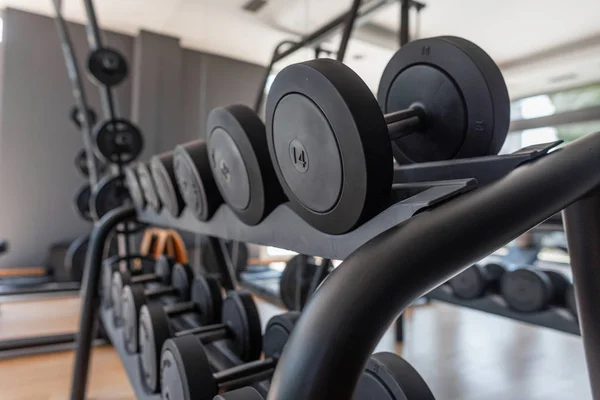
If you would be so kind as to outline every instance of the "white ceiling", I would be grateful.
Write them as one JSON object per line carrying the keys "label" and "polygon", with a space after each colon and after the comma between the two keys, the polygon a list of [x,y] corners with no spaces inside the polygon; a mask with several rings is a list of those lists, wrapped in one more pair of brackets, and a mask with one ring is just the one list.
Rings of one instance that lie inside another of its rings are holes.
{"label": "white ceiling", "polygon": [[[512,97],[600,81],[600,0],[505,0],[501,1],[481,0],[420,0],[427,4],[420,17],[420,37],[443,35],[458,35],[474,41],[486,50],[502,67]],[[101,27],[135,35],[139,29],[146,29],[180,37],[184,46],[266,65],[276,43],[311,31],[343,12],[349,7],[351,0],[267,0],[267,5],[256,14],[241,10],[246,0],[95,0],[95,6]],[[358,29],[347,54],[347,63],[361,75],[374,90],[377,86],[380,74],[396,48],[399,6],[395,3],[378,10],[368,23]],[[52,16],[52,0],[0,0],[0,7],[10,6]],[[85,23],[83,0],[63,0],[64,15],[68,19]],[[286,59],[286,63],[310,58],[313,52],[306,50]],[[339,36],[330,39],[330,46],[335,49]]]}

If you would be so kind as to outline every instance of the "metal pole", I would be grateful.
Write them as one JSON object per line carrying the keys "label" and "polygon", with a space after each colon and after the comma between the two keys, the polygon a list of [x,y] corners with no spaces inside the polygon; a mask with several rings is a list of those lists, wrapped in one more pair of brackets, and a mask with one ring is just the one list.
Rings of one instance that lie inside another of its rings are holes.
{"label": "metal pole", "polygon": [[82,296],[82,301],[79,325],[79,331],[77,336],[75,356],[71,388],[70,400],[84,400],[86,390],[91,348],[94,335],[94,327],[97,316],[99,301],[99,286],[103,252],[105,244],[110,232],[118,225],[136,216],[134,207],[123,207],[111,211],[104,216],[93,229],[89,241],[81,292]]}
{"label": "metal pole", "polygon": [[235,273],[235,269],[232,263],[231,258],[227,249],[224,241],[212,236],[207,236],[208,246],[213,253],[221,279],[222,286],[227,290],[236,290],[237,284],[237,279]]}
{"label": "metal pole", "polygon": [[357,17],[361,4],[361,0],[354,0],[351,7],[349,12],[347,14],[341,41],[340,44],[337,55],[337,61],[343,62],[344,60],[347,47],[348,43],[354,27],[355,21]]}
{"label": "metal pole", "polygon": [[400,9],[400,48],[406,44],[410,41],[409,26],[410,21],[409,20],[409,13],[411,5],[411,0],[401,0]]}
{"label": "metal pole", "polygon": [[268,400],[305,400],[350,399],[367,361],[380,338],[396,317],[412,302],[490,253],[538,224],[600,185],[600,133],[587,135],[546,156],[519,167],[501,179],[419,214],[408,221],[381,234],[363,246],[346,259],[341,267],[334,270],[308,303],[285,348],[271,383]]}
{"label": "metal pole", "polygon": [[297,42],[286,40],[279,43],[275,48],[272,54],[270,62],[268,66],[265,71],[263,78],[259,87],[257,95],[254,106],[254,111],[258,113],[260,110],[263,101],[264,95],[265,90],[268,79],[272,72],[274,64],[280,59],[280,53],[282,48],[287,45],[293,45]]}
{"label": "metal pole", "polygon": [[600,306],[600,193],[596,192],[581,199],[563,211],[565,231],[567,235],[569,253],[575,286],[580,328],[585,350],[589,378],[594,399],[600,399],[600,320],[598,313]]}

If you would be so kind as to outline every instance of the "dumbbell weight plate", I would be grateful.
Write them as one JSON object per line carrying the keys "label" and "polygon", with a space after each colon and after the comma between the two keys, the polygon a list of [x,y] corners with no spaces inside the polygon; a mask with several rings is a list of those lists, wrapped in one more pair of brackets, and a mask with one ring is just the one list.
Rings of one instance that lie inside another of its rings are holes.
{"label": "dumbbell weight plate", "polygon": [[199,275],[193,280],[190,301],[195,304],[198,310],[198,319],[201,325],[205,326],[211,324],[216,323],[222,314],[223,301],[222,288],[218,279],[211,276],[203,276]]}
{"label": "dumbbell weight plate", "polygon": [[332,234],[339,234],[347,232],[374,215],[390,200],[393,166],[392,152],[387,128],[380,108],[367,85],[346,65],[327,59],[317,59],[287,67],[278,74],[270,89],[266,111],[266,127],[268,147],[275,170],[285,193],[290,200],[290,207],[307,222],[321,231]]}
{"label": "dumbbell weight plate", "polygon": [[[85,149],[80,149],[75,158],[74,163],[77,170],[83,177],[88,178],[89,176],[89,171],[87,163],[87,154]],[[106,170],[106,164],[96,161],[96,170],[99,175],[103,175]],[[95,160],[97,158],[94,156]]]}
{"label": "dumbbell weight plate", "polygon": [[364,372],[357,385],[353,400],[368,400],[372,399],[383,400],[436,400],[426,383],[417,371],[407,362],[396,354],[383,352],[373,355],[370,359]]}
{"label": "dumbbell weight plate", "polygon": [[293,311],[278,315],[270,319],[265,330],[263,342],[264,358],[279,358],[295,326],[301,315],[300,312]]}
{"label": "dumbbell weight plate", "polygon": [[173,216],[178,217],[182,212],[184,205],[183,199],[175,183],[175,174],[174,167],[173,152],[166,152],[152,157],[150,163],[151,172],[159,198],[165,209]]}
{"label": "dumbbell weight plate", "polygon": [[551,282],[552,292],[551,300],[552,304],[562,306],[566,306],[565,297],[566,292],[570,284],[569,279],[563,274],[557,271],[551,270],[543,270],[542,272],[549,278]]}
{"label": "dumbbell weight plate", "polygon": [[409,43],[394,55],[384,70],[379,86],[378,99],[385,114],[420,104],[426,109],[430,128],[425,132],[395,140],[392,146],[396,160],[400,163],[435,161],[497,154],[505,141],[510,118],[509,97],[501,72],[491,58],[482,49],[470,42],[457,37],[446,36],[419,40]]}
{"label": "dumbbell weight plate", "polygon": [[233,340],[228,340],[227,343],[234,353],[238,355],[242,361],[248,362],[258,359],[262,351],[262,335],[260,319],[255,303],[250,293],[244,289],[239,291],[230,291],[223,302],[222,323],[229,325],[233,332]]}
{"label": "dumbbell weight plate", "polygon": [[[106,308],[112,307],[112,300],[111,289],[114,272],[119,270],[119,263],[128,261],[126,256],[115,255],[103,261],[101,275],[101,293],[102,305]],[[153,273],[154,271],[156,261],[152,257],[137,255],[129,255],[129,263],[141,261],[141,265],[138,265],[139,269],[139,273]]]}
{"label": "dumbbell weight plate", "polygon": [[112,176],[106,176],[99,181],[93,188],[90,201],[90,210],[93,217],[98,220],[100,219],[111,210],[118,208],[132,201],[124,181],[124,176],[120,175],[114,175]]}
{"label": "dumbbell weight plate", "polygon": [[226,107],[213,109],[207,119],[207,141],[210,165],[218,188],[223,198],[240,220],[249,225],[256,225],[283,200],[283,196],[270,162],[265,137],[265,126],[253,110],[243,105],[234,105]]}
{"label": "dumbbell weight plate", "polygon": [[95,147],[98,157],[108,162],[114,163],[127,164],[136,159],[141,153],[143,149],[144,141],[141,133],[138,127],[128,120],[124,119],[111,119],[99,125],[94,131]]}
{"label": "dumbbell weight plate", "polygon": [[[70,113],[70,117],[71,121],[75,124],[78,129],[82,129],[82,119],[79,114],[79,109],[77,106],[73,106]],[[94,110],[90,108],[88,108],[88,121],[90,125],[91,126],[88,127],[93,128],[97,121],[97,116]]]}
{"label": "dumbbell weight plate", "polygon": [[302,267],[300,263],[302,256],[296,255],[288,261],[280,279],[280,296],[285,306],[290,310],[296,310],[296,293],[298,285],[300,285],[300,306],[303,307],[307,300],[310,287],[314,276],[318,269],[312,257],[307,257],[307,262],[302,272],[301,281],[298,281],[298,269]]}
{"label": "dumbbell weight plate", "polygon": [[202,221],[206,221],[210,219],[216,210],[223,202],[223,200],[216,185],[210,166],[208,156],[207,143],[203,140],[197,140],[183,145],[177,146],[174,151],[174,166],[177,185],[187,207],[191,209],[196,218]]}
{"label": "dumbbell weight plate", "polygon": [[77,211],[81,218],[87,221],[94,221],[90,209],[90,200],[92,192],[91,188],[89,184],[86,183],[79,187],[75,194],[74,199],[74,203]]}
{"label": "dumbbell weight plate", "polygon": [[118,51],[108,48],[99,48],[91,52],[88,58],[88,70],[96,82],[101,85],[109,86],[115,86],[122,82],[127,77],[128,69],[127,63],[123,56]]}
{"label": "dumbbell weight plate", "polygon": [[144,197],[147,203],[154,211],[158,212],[162,209],[162,204],[158,196],[155,183],[149,168],[145,163],[140,163],[136,169]]}
{"label": "dumbbell weight plate", "polygon": [[508,305],[517,312],[534,312],[543,310],[548,306],[552,293],[552,284],[547,275],[540,271],[528,268],[522,268],[510,272],[504,275],[501,282],[501,291],[504,298]]}
{"label": "dumbbell weight plate", "polygon": [[135,206],[138,209],[142,209],[146,207],[146,202],[136,170],[132,168],[125,168],[124,172],[126,184],[127,188]]}

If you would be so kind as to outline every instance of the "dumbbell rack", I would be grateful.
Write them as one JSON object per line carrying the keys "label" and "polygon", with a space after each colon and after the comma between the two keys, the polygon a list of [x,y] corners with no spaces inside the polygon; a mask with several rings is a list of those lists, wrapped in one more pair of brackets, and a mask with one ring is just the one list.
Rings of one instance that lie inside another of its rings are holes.
{"label": "dumbbell rack", "polygon": [[[222,206],[208,223],[197,221],[185,211],[177,220],[165,214],[125,207],[108,213],[93,230],[86,262],[79,340],[75,361],[71,400],[84,399],[94,319],[98,308],[98,285],[104,243],[112,229],[127,219],[137,217],[140,221],[227,239],[282,247],[305,254],[345,259],[343,266],[330,275],[308,304],[299,323],[298,334],[292,335],[275,374],[272,398],[292,400],[321,400],[333,393],[339,398],[350,398],[355,383],[370,353],[391,321],[415,299],[427,293],[478,260],[566,207],[564,214],[579,310],[579,317],[593,391],[600,400],[600,324],[596,312],[600,304],[600,277],[591,266],[600,264],[600,195],[589,193],[600,186],[600,133],[588,135],[549,154],[550,145],[505,156],[487,157],[481,160],[455,161],[410,166],[413,195],[391,206],[352,232],[337,236],[320,233],[300,219],[284,204],[275,209],[262,223],[253,227],[243,225],[226,206]],[[449,177],[445,181],[424,183],[425,179],[417,179],[433,168],[440,168]],[[353,326],[353,335],[339,335],[339,326]],[[485,163],[494,174],[482,174],[479,168],[472,167]],[[312,376],[309,385],[297,376]],[[319,312],[333,305],[336,313]],[[318,358],[323,361],[318,365],[310,361]],[[395,177],[405,174],[401,169],[396,171]]]}

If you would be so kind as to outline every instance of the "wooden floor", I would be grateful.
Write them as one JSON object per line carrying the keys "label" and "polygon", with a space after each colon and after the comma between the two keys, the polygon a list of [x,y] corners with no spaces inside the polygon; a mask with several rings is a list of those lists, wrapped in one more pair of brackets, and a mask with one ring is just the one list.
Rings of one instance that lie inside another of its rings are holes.
{"label": "wooden floor", "polygon": [[[405,324],[405,342],[402,347],[396,344],[393,330],[388,331],[381,341],[376,351],[395,351],[400,353],[416,367],[428,383],[438,400],[562,400],[566,399],[587,400],[591,398],[580,337],[514,322],[503,318],[439,303],[430,306],[419,307],[407,316]],[[0,399],[21,400],[63,400],[68,398],[72,363],[72,351],[47,355],[0,361]],[[77,299],[12,304],[0,305],[0,339],[17,336],[67,332],[75,329],[77,323],[78,303]],[[114,400],[135,399],[116,354],[111,347],[107,346],[93,350],[88,398],[96,400]],[[263,323],[281,310],[263,302],[259,306]]]}

